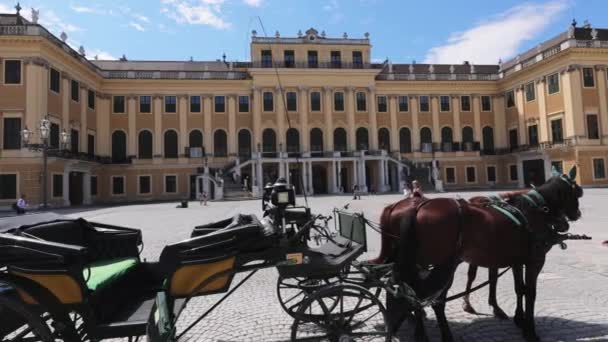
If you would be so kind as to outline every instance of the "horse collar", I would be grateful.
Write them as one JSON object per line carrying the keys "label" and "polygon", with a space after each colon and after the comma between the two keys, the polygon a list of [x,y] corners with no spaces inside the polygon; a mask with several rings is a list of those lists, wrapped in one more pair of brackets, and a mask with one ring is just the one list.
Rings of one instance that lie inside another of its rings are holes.
{"label": "horse collar", "polygon": [[526,194],[521,195],[527,200],[534,206],[537,207],[541,207],[545,206],[546,202],[544,198],[537,190],[533,189]]}

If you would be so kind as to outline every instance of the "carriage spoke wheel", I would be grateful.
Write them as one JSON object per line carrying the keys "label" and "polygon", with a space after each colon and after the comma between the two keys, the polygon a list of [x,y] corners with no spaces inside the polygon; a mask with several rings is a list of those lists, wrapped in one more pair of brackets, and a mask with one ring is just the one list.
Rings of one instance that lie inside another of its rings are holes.
{"label": "carriage spoke wheel", "polygon": [[[338,282],[339,278],[321,279],[315,279],[303,277],[287,278],[279,277],[277,285],[277,295],[281,306],[287,314],[294,317],[298,311],[303,300],[309,295],[319,290],[325,286]],[[333,308],[336,303],[327,302],[326,304]]]}
{"label": "carriage spoke wheel", "polygon": [[[300,306],[292,326],[291,335],[292,341],[312,341],[335,342],[368,341],[391,341],[392,336],[388,324],[386,311],[380,300],[371,292],[362,286],[343,283],[325,287],[307,297]],[[337,303],[330,307],[326,303]]]}
{"label": "carriage spoke wheel", "polygon": [[16,342],[20,341],[27,342],[33,342],[37,341],[48,342],[60,341],[60,339],[56,338],[49,327],[51,319],[50,315],[42,313],[42,315],[38,312],[23,304],[23,302],[12,296],[0,296],[0,317],[2,317],[2,324],[0,324],[0,342]]}

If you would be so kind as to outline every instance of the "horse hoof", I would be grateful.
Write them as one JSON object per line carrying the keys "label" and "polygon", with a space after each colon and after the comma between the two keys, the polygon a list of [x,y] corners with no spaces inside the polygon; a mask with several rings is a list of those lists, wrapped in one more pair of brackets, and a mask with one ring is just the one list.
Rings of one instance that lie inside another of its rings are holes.
{"label": "horse hoof", "polygon": [[463,311],[464,311],[471,314],[476,315],[478,314],[474,308],[468,303],[463,303]]}
{"label": "horse hoof", "polygon": [[500,308],[499,307],[495,307],[493,310],[493,313],[496,318],[503,320],[508,320],[509,318],[507,314]]}
{"label": "horse hoof", "polygon": [[524,320],[523,316],[516,314],[513,319],[515,324],[518,328],[523,329],[524,327]]}

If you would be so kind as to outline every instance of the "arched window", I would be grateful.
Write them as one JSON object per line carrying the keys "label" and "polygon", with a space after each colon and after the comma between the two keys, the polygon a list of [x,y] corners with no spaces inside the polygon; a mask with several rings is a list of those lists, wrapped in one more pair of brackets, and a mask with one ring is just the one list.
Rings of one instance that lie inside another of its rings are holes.
{"label": "arched window", "polygon": [[113,162],[124,162],[127,158],[127,137],[124,131],[117,130],[112,133],[112,158]]}
{"label": "arched window", "polygon": [[388,129],[386,128],[380,128],[378,132],[378,146],[380,150],[384,150],[388,152],[390,152],[391,148],[390,143],[390,133]]}
{"label": "arched window", "polygon": [[334,139],[334,151],[338,151],[343,152],[347,151],[347,136],[346,131],[342,128],[336,128],[333,133]]}
{"label": "arched window", "polygon": [[203,135],[201,131],[199,130],[194,130],[190,132],[189,137],[189,147],[198,147],[202,148],[203,146]]}
{"label": "arched window", "polygon": [[323,152],[324,148],[323,143],[323,134],[320,128],[313,128],[310,132],[310,146],[311,152]]}
{"label": "arched window", "polygon": [[469,126],[465,126],[462,130],[462,142],[465,143],[473,143],[474,141],[474,134],[473,129]]}
{"label": "arched window", "polygon": [[276,134],[274,130],[269,128],[268,128],[263,131],[262,140],[262,152],[265,152],[276,153]]}
{"label": "arched window", "polygon": [[453,133],[451,128],[447,126],[442,128],[441,133],[441,147],[442,151],[447,152],[448,152],[452,151]]}
{"label": "arched window", "polygon": [[153,158],[153,137],[151,132],[147,130],[144,130],[139,133],[138,140],[138,158],[143,159],[149,159]]}
{"label": "arched window", "polygon": [[178,135],[176,131],[172,130],[169,130],[164,133],[164,157],[167,158],[177,158],[178,156]]}
{"label": "arched window", "polygon": [[227,136],[225,131],[221,129],[218,130],[214,132],[214,156],[221,157],[226,157],[227,155]]}
{"label": "arched window", "polygon": [[423,127],[420,131],[420,142],[423,143],[432,143],[432,134],[431,129],[427,127]]}
{"label": "arched window", "polygon": [[368,131],[365,127],[361,127],[357,129],[356,134],[356,145],[357,150],[368,150],[369,148],[369,140]]}
{"label": "arched window", "polygon": [[238,134],[238,153],[240,157],[247,158],[247,159],[251,157],[251,134],[248,130],[244,129],[241,129]]}
{"label": "arched window", "polygon": [[300,144],[299,133],[297,129],[291,128],[287,130],[286,135],[286,141],[287,147],[286,151],[289,153],[298,152],[300,152]]}
{"label": "arched window", "polygon": [[485,126],[482,130],[483,140],[483,147],[484,151],[493,153],[494,151],[494,143],[493,128],[489,126]]}
{"label": "arched window", "polygon": [[410,153],[412,152],[411,143],[411,133],[409,128],[405,127],[404,127],[399,130],[400,151],[402,153]]}

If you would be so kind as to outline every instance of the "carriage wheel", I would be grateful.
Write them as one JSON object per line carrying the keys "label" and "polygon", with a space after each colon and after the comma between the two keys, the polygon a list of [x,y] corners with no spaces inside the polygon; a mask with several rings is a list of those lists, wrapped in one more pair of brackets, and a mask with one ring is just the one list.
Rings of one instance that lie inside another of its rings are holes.
{"label": "carriage wheel", "polygon": [[3,321],[3,327],[0,327],[1,336],[0,337],[2,342],[23,341],[32,342],[36,341],[47,342],[53,342],[58,340],[53,335],[47,323],[51,318],[47,315],[40,315],[36,312],[32,311],[19,300],[9,296],[0,296],[0,315]]}
{"label": "carriage wheel", "polygon": [[292,341],[316,341],[339,342],[362,341],[381,341],[390,342],[392,337],[387,318],[387,313],[381,301],[371,292],[362,286],[351,284],[336,284],[321,289],[307,297],[300,306],[292,326],[291,337]]}
{"label": "carriage wheel", "polygon": [[287,278],[279,277],[277,285],[277,295],[281,306],[287,314],[295,318],[302,302],[307,296],[319,290],[323,287],[338,281],[338,278],[322,279],[315,279],[303,277]]}

